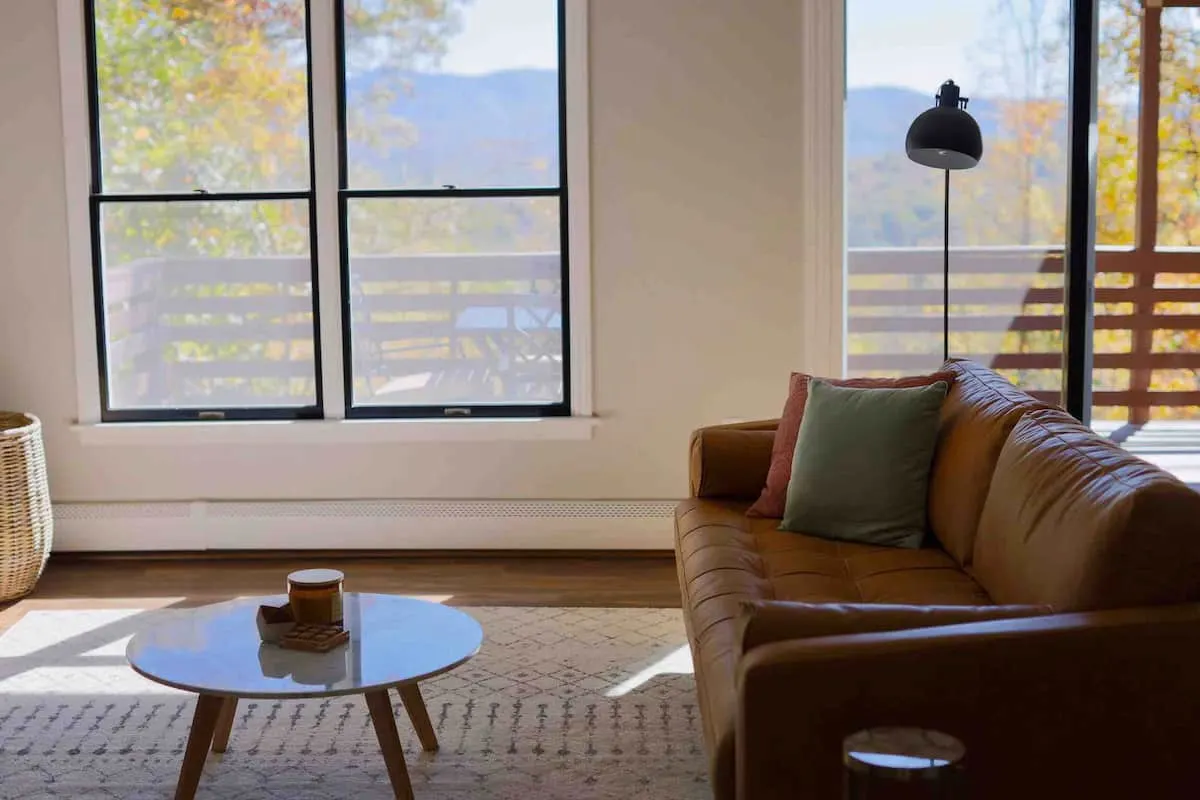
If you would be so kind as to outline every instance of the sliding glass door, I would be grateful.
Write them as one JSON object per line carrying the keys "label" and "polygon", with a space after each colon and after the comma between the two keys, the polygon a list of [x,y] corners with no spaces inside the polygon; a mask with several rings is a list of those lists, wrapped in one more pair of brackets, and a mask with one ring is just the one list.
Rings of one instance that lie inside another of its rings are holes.
{"label": "sliding glass door", "polygon": [[1100,25],[1098,116],[1100,159],[1097,181],[1097,275],[1093,386],[1093,424],[1098,430],[1192,482],[1200,482],[1200,60],[1200,9],[1194,0],[1169,0],[1144,6],[1139,0],[1107,0],[1102,6]]}
{"label": "sliding glass door", "polygon": [[904,151],[905,130],[946,78],[960,84],[983,134],[984,154],[977,168],[950,174],[949,352],[987,364],[1045,400],[1060,403],[1130,449],[1194,482],[1200,482],[1200,4],[1193,0],[1075,0],[1001,0],[960,3],[949,0],[846,0],[846,95],[847,367],[852,375],[930,371],[942,357],[944,174],[908,161]]}
{"label": "sliding glass door", "polygon": [[886,0],[847,0],[846,197],[847,214],[848,370],[857,375],[928,371],[942,362],[945,173],[910,162],[904,151],[905,134],[914,117],[934,104],[934,94],[947,78],[959,84],[983,135],[984,153],[977,167],[950,175],[950,353],[989,365],[1048,401],[1059,402],[1063,383],[1063,260],[1067,207],[1068,97],[1068,0],[957,3],[941,0],[899,4]]}

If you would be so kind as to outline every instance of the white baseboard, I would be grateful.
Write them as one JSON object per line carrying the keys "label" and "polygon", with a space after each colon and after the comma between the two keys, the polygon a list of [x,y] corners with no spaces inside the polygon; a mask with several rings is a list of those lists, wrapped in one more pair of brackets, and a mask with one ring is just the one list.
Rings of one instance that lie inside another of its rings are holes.
{"label": "white baseboard", "polygon": [[184,551],[258,549],[401,549],[670,550],[673,545],[672,518],[675,501],[547,501],[366,500],[360,501],[183,502],[141,503],[55,503],[54,551]]}

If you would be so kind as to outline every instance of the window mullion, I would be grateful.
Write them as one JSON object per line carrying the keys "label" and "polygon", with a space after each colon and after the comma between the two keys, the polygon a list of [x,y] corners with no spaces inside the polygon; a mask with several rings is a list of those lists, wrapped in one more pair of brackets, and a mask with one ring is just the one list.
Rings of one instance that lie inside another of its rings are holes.
{"label": "window mullion", "polygon": [[346,408],[343,349],[342,300],[340,272],[340,233],[338,200],[339,178],[338,138],[339,134],[337,94],[338,74],[335,3],[313,1],[309,6],[311,60],[310,64],[314,193],[317,250],[315,254],[319,292],[319,308],[323,406],[326,418],[343,420]]}

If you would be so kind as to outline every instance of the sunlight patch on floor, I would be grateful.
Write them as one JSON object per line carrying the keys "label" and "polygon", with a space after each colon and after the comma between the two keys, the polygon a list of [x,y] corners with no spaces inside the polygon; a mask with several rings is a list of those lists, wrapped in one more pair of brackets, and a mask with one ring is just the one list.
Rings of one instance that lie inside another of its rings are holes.
{"label": "sunlight patch on floor", "polygon": [[[141,677],[126,665],[122,656],[121,663],[82,665],[77,661],[70,666],[56,666],[27,664],[6,677],[0,678],[0,695],[10,698],[21,696],[82,696],[98,699],[110,696],[128,696],[151,697],[185,696],[189,693],[158,684]],[[20,663],[12,666],[22,667]]]}
{"label": "sunlight patch on floor", "polygon": [[86,653],[96,655],[124,655],[126,642],[138,628],[148,623],[149,618],[134,622],[132,618],[147,614],[146,609],[138,608],[92,609],[84,613],[71,611],[43,610],[29,611],[9,630],[0,639],[0,659],[26,658],[42,651],[64,648],[73,656]]}
{"label": "sunlight patch on floor", "polygon": [[659,675],[668,674],[693,674],[693,664],[689,646],[685,644],[675,650],[606,692],[606,697],[613,698],[622,696],[638,688]]}

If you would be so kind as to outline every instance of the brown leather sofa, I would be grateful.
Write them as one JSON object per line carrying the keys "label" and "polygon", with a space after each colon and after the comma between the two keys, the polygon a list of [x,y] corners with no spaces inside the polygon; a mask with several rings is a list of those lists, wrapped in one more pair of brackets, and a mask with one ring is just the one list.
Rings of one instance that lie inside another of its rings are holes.
{"label": "brown leather sofa", "polygon": [[948,731],[965,741],[971,798],[1200,798],[1200,496],[1171,476],[1095,435],[1061,411],[1044,405],[979,365],[958,360],[947,365],[957,375],[944,406],[929,495],[929,542],[917,551],[836,542],[777,530],[778,520],[746,518],[744,511],[764,486],[775,422],[719,426],[696,431],[691,448],[691,494],[676,512],[677,562],[716,799],[720,800],[829,799],[841,797],[841,740],[858,729],[881,725],[912,725]]}

